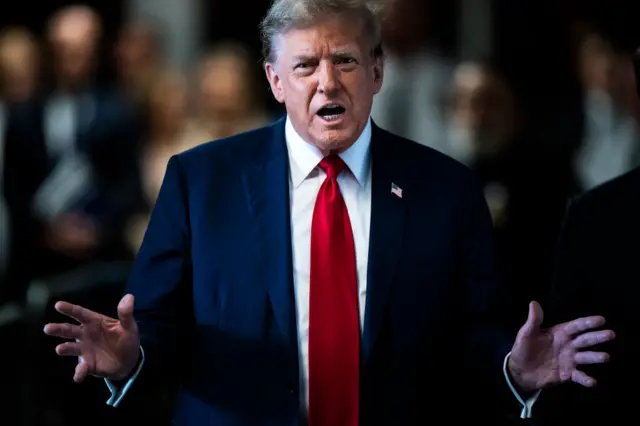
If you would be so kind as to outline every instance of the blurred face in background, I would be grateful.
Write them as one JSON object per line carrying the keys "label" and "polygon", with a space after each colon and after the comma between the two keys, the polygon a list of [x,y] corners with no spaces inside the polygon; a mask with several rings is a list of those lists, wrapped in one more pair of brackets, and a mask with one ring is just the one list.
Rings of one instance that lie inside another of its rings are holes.
{"label": "blurred face in background", "polygon": [[160,48],[158,38],[153,28],[148,27],[140,24],[126,27],[122,32],[115,48],[115,52],[119,74],[126,80],[133,79],[146,76],[146,70],[157,66],[160,59]]}
{"label": "blurred face in background", "polygon": [[200,72],[200,105],[203,113],[210,118],[222,120],[243,118],[256,107],[255,103],[257,98],[253,92],[252,77],[249,68],[249,59],[241,53],[229,48],[211,54],[203,60]]}
{"label": "blurred face in background", "polygon": [[24,100],[30,96],[35,90],[37,83],[39,71],[39,49],[35,40],[30,33],[19,29],[9,30],[0,36],[0,98],[4,97],[11,101],[19,101]]}
{"label": "blurred face in background", "polygon": [[637,115],[638,101],[632,59],[629,55],[616,51],[611,43],[597,34],[589,34],[583,39],[579,49],[579,69],[583,87],[589,91],[596,91],[608,95],[609,99],[618,107]]}
{"label": "blurred face in background", "polygon": [[363,131],[369,119],[374,95],[379,92],[382,82],[382,64],[372,56],[373,47],[365,34],[363,22],[357,17],[345,15],[327,17],[314,26],[304,29],[294,29],[279,37],[275,47],[274,63],[267,63],[265,69],[274,95],[278,101],[285,104],[288,115],[294,127],[303,139],[319,148],[323,153],[344,151],[354,143]]}
{"label": "blurred face in background", "polygon": [[460,66],[455,72],[453,87],[453,99],[451,115],[452,135],[456,143],[463,144],[476,155],[484,157],[494,155],[503,151],[511,141],[517,131],[518,121],[514,96],[505,81],[497,75],[476,64],[468,63]]}
{"label": "blurred face in background", "polygon": [[181,130],[187,114],[188,102],[188,89],[184,80],[178,73],[166,73],[163,74],[155,80],[151,87],[149,99],[150,118],[152,129],[158,134],[163,134],[166,132],[173,132]]}
{"label": "blurred face in background", "polygon": [[56,75],[64,83],[74,83],[87,79],[92,73],[95,65],[97,44],[100,34],[100,24],[97,15],[89,9],[82,7],[76,7],[61,12],[53,19],[49,31],[49,38],[52,50]]}
{"label": "blurred face in background", "polygon": [[598,90],[608,94],[613,90],[615,83],[616,56],[610,43],[601,37],[595,34],[590,34],[585,37],[580,45],[579,52],[579,63],[582,82],[586,89],[593,90]]}

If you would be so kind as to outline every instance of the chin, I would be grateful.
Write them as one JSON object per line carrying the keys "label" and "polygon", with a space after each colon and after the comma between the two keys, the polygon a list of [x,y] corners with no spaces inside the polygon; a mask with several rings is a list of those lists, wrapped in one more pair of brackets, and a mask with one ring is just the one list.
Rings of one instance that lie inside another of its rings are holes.
{"label": "chin", "polygon": [[316,145],[319,149],[329,151],[342,151],[348,149],[357,139],[358,135],[351,129],[328,129],[321,132],[314,138],[316,141]]}

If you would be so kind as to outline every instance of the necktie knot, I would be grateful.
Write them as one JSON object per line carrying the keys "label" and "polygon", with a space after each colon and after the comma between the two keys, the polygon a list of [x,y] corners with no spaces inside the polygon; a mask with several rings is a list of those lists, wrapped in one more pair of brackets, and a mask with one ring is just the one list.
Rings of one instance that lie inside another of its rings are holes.
{"label": "necktie knot", "polygon": [[334,154],[330,154],[329,156],[325,157],[320,161],[319,166],[327,175],[330,178],[334,179],[345,169],[346,165],[342,159],[338,155]]}

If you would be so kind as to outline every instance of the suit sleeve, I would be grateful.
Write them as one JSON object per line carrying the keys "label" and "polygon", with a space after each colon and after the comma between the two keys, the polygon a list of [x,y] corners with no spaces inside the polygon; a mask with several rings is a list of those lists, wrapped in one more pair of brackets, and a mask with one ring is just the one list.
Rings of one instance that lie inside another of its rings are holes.
{"label": "suit sleeve", "polygon": [[461,380],[473,389],[473,408],[500,422],[506,416],[514,416],[518,413],[516,400],[511,393],[504,377],[503,370],[504,359],[513,344],[515,332],[506,328],[506,301],[498,268],[493,239],[493,227],[488,207],[479,184],[470,174],[466,190],[463,208],[460,265],[459,270],[462,295],[459,299],[462,306],[460,329],[464,331],[462,362],[464,375]]}
{"label": "suit sleeve", "polygon": [[141,345],[144,351],[144,365],[136,379],[136,388],[173,390],[180,378],[181,371],[185,368],[184,355],[188,352],[193,329],[192,294],[192,271],[188,198],[185,181],[182,174],[179,157],[175,156],[169,160],[164,180],[140,250],[134,264],[127,286],[127,292],[135,296],[134,316],[138,324],[140,333]]}

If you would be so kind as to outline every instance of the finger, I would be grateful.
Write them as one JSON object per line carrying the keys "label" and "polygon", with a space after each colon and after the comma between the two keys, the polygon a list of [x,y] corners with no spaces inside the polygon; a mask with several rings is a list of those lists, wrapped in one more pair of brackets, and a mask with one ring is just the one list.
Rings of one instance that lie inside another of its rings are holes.
{"label": "finger", "polygon": [[96,319],[99,315],[97,313],[83,307],[66,302],[62,301],[56,303],[55,308],[58,312],[62,314],[72,318],[81,323],[86,323]]}
{"label": "finger", "polygon": [[576,319],[569,322],[565,324],[564,330],[570,335],[575,335],[593,329],[601,327],[605,324],[605,318],[601,316],[592,316],[590,317],[585,317]]}
{"label": "finger", "polygon": [[594,387],[597,383],[595,379],[589,376],[583,372],[578,370],[574,370],[572,374],[571,380],[576,383],[586,387]]}
{"label": "finger", "polygon": [[117,310],[119,319],[123,328],[127,329],[131,329],[135,324],[133,315],[134,307],[134,295],[128,294],[123,297],[119,303]]}
{"label": "finger", "polygon": [[77,383],[81,383],[87,377],[89,370],[88,366],[85,362],[81,361],[79,361],[79,362],[76,366],[74,375],[73,380]]}
{"label": "finger", "polygon": [[541,307],[538,302],[532,301],[529,305],[529,312],[528,317],[526,322],[521,329],[521,333],[522,332],[529,335],[540,329],[543,321],[543,312]]}
{"label": "finger", "polygon": [[600,364],[608,362],[610,358],[609,354],[604,352],[584,351],[582,352],[576,352],[574,359],[577,364],[583,365],[594,364]]}
{"label": "finger", "polygon": [[79,342],[66,342],[56,346],[56,353],[61,356],[81,356],[81,348]]}
{"label": "finger", "polygon": [[82,336],[82,328],[80,325],[61,323],[56,324],[48,324],[44,327],[44,331],[46,335],[57,337],[69,339],[80,339]]}
{"label": "finger", "polygon": [[613,340],[615,337],[615,333],[611,330],[602,330],[600,331],[588,332],[578,336],[573,340],[573,344],[574,348],[578,349],[582,349],[586,348]]}

